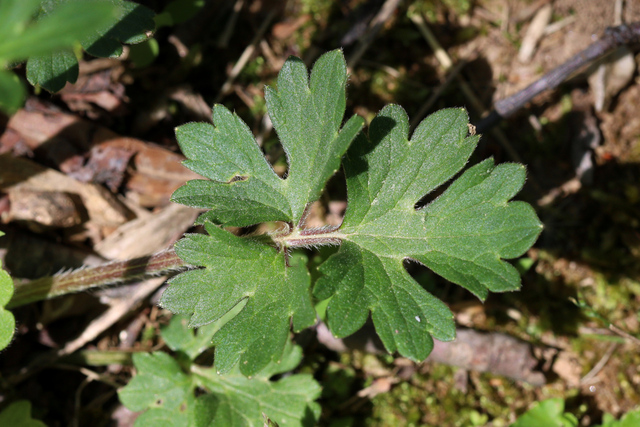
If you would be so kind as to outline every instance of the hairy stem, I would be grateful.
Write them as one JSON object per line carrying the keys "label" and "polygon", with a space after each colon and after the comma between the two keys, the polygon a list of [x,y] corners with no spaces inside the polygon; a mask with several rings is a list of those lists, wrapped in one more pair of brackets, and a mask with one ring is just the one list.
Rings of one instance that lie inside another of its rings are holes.
{"label": "hairy stem", "polygon": [[337,231],[339,227],[331,226],[326,227],[301,229],[296,228],[286,235],[278,234],[271,235],[271,238],[279,248],[308,248],[327,245],[339,245],[346,235]]}
{"label": "hairy stem", "polygon": [[16,283],[13,297],[6,308],[18,307],[33,302],[52,298],[61,295],[93,289],[109,285],[147,278],[151,276],[160,276],[190,268],[176,254],[172,249],[154,255],[130,260],[114,262],[95,267],[83,268],[73,271],[53,276],[48,276],[24,283]]}
{"label": "hairy stem", "polygon": [[[99,266],[83,268],[66,273],[44,277],[28,282],[15,284],[15,291],[11,301],[7,304],[7,308],[12,308],[63,295],[146,278],[180,272],[191,267],[179,258],[173,249],[153,255],[124,261],[113,262]],[[322,227],[303,229],[294,228],[291,232],[289,227],[284,233],[276,233],[271,235],[253,236],[253,238],[264,239],[266,243],[275,244],[278,248],[288,251],[297,248],[308,248],[326,245],[339,245],[345,236],[338,232],[338,227]]]}

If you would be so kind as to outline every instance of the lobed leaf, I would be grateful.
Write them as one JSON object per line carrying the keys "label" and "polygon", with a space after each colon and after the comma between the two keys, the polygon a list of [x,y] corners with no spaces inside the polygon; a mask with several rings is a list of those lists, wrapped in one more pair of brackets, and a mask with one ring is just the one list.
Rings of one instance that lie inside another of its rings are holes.
{"label": "lobed leaf", "polygon": [[194,385],[190,376],[183,372],[181,366],[169,354],[162,352],[149,353],[133,353],[133,362],[138,373],[118,393],[120,401],[128,408],[133,411],[145,411],[135,422],[135,426],[153,426],[158,425],[181,426],[197,426],[192,420],[196,415],[196,401],[202,397],[196,399],[194,392]]}
{"label": "lobed leaf", "polygon": [[133,353],[133,361],[138,373],[119,393],[119,397],[123,404],[133,411],[141,411],[151,408],[158,408],[169,411],[188,412],[184,409],[179,409],[194,401],[188,398],[192,395],[192,386],[191,379],[182,370],[179,364],[169,355],[163,352],[155,352],[151,354],[143,353]]}
{"label": "lobed leaf", "polygon": [[288,203],[284,181],[279,178],[265,158],[247,125],[237,116],[221,105],[215,105],[213,111],[213,119],[216,127],[203,123],[191,123],[180,127],[175,131],[178,141],[183,152],[188,158],[183,165],[210,180],[191,180],[174,192],[172,201],[190,206],[211,209],[201,220],[206,219],[227,225],[241,226],[250,225],[264,221],[290,220],[293,216]]}
{"label": "lobed leaf", "polygon": [[313,68],[310,79],[305,65],[299,58],[291,57],[286,61],[278,76],[277,90],[270,87],[265,88],[265,96],[269,115],[287,156],[289,169],[286,185],[292,213],[292,222],[297,223],[301,220],[305,209],[308,204],[318,199],[327,180],[336,172],[340,165],[340,159],[364,124],[362,118],[354,115],[339,133],[344,115],[346,102],[345,88],[347,79],[346,66],[341,50],[335,50],[320,57]]}
{"label": "lobed leaf", "polygon": [[211,209],[200,217],[210,235],[188,236],[176,246],[177,253],[186,263],[206,268],[185,273],[175,277],[161,299],[162,306],[176,313],[191,314],[191,326],[200,326],[219,319],[242,301],[247,305],[213,337],[216,347],[216,368],[222,372],[228,372],[235,363],[241,362],[240,371],[246,375],[253,375],[269,363],[280,359],[292,321],[294,330],[298,331],[315,323],[315,312],[311,303],[310,279],[303,259],[292,258],[287,268],[287,254],[258,240],[236,237],[212,224],[246,226],[267,221],[283,221],[298,225],[303,219],[305,208],[319,197],[325,183],[339,166],[341,157],[362,126],[362,118],[354,117],[340,130],[345,107],[346,64],[341,51],[333,51],[321,57],[313,68],[310,81],[306,67],[296,58],[289,58],[278,78],[278,90],[267,88],[268,109],[289,158],[289,171],[286,179],[279,178],[268,163],[246,124],[222,105],[213,108],[214,126],[197,123],[181,126],[176,132],[179,144],[187,157],[186,166],[209,180],[192,180],[172,194],[173,201],[195,207]]}
{"label": "lobed leaf", "polygon": [[310,374],[299,374],[283,378],[275,382],[271,382],[264,378],[249,379],[237,372],[222,376],[218,375],[211,369],[198,371],[199,379],[205,387],[215,393],[218,398],[218,404],[215,421],[221,425],[233,427],[256,426],[263,426],[263,413],[280,425],[295,426],[314,425],[320,414],[320,407],[314,400],[320,396],[321,389]]}
{"label": "lobed leaf", "polygon": [[[467,170],[436,199],[422,208],[421,200],[461,171],[478,143],[478,136],[469,135],[468,117],[464,109],[445,109],[426,118],[409,138],[408,116],[400,106],[386,106],[371,123],[369,135],[358,135],[363,121],[354,116],[340,129],[345,106],[346,65],[340,50],[322,55],[309,75],[301,60],[289,57],[278,76],[277,89],[266,88],[267,109],[286,154],[289,167],[286,178],[277,177],[246,125],[223,106],[214,106],[213,125],[192,123],[178,128],[176,133],[188,167],[208,179],[189,182],[174,193],[173,201],[209,210],[199,218],[210,235],[190,235],[176,245],[177,253],[186,263],[203,268],[184,273],[173,279],[161,302],[166,309],[191,316],[190,324],[195,327],[216,321],[225,323],[214,336],[216,369],[226,373],[239,361],[242,374],[252,375],[280,358],[292,323],[295,332],[315,322],[308,289],[311,283],[303,260],[292,258],[288,266],[289,247],[341,242],[340,249],[318,268],[322,274],[314,288],[315,297],[329,300],[327,307],[328,324],[336,336],[344,337],[358,330],[370,315],[386,348],[418,361],[426,358],[433,346],[433,339],[452,340],[456,332],[452,314],[445,304],[423,289],[403,267],[406,260],[419,262],[484,299],[490,290],[496,292],[518,289],[520,281],[516,270],[503,260],[520,256],[534,243],[542,227],[533,209],[523,202],[509,202],[525,182],[524,166],[512,164],[495,166],[490,158]],[[348,194],[348,208],[340,230],[304,230],[307,206],[316,200],[346,151],[344,163]],[[216,226],[248,226],[267,221],[285,221],[285,229],[266,236],[237,237]],[[235,308],[237,316],[227,314]],[[226,314],[233,319],[222,322]]]}
{"label": "lobed leaf", "polygon": [[289,326],[292,320],[294,330],[299,331],[315,323],[315,315],[310,296],[310,279],[302,258],[293,258],[288,269],[284,254],[269,246],[254,240],[238,237],[207,222],[205,227],[209,235],[188,235],[176,244],[176,252],[186,263],[206,267],[182,273],[170,281],[171,286],[164,292],[160,304],[175,313],[191,314],[190,326],[196,327],[218,320],[246,298],[246,304],[239,314],[223,326],[214,336],[213,340],[216,345],[216,368],[222,372],[228,372],[237,362],[241,362],[241,371],[246,375],[253,375],[265,367],[269,362],[279,360],[289,334]]}
{"label": "lobed leaf", "polygon": [[314,66],[310,79],[306,68],[299,58],[289,57],[278,76],[278,90],[268,87],[265,92],[269,114],[287,155],[289,167],[286,179],[279,178],[265,159],[249,128],[239,117],[220,105],[214,106],[213,117],[214,126],[202,123],[192,123],[177,128],[176,135],[183,153],[189,158],[184,165],[210,180],[192,180],[173,194],[172,201],[190,206],[211,209],[201,219],[224,225],[246,226],[268,221],[282,221],[299,224],[308,205],[319,198],[326,182],[338,169],[341,157],[362,127],[363,119],[355,115],[340,129],[345,109],[346,64],[341,51],[337,50],[323,55]]}
{"label": "lobed leaf", "polygon": [[[229,375],[219,375],[213,369],[194,365],[187,366],[190,362],[181,364],[164,352],[134,354],[132,358],[138,374],[118,393],[122,403],[133,411],[146,411],[136,419],[135,426],[151,426],[160,425],[197,427],[213,425],[236,426],[262,426],[263,414],[283,425],[299,426],[312,424],[319,418],[320,406],[313,401],[319,397],[320,387],[310,375],[292,375],[277,381],[270,381],[270,377],[276,374],[289,371],[299,364],[302,357],[301,349],[287,341],[282,357],[282,363],[271,363],[255,379],[249,379],[240,373],[237,367]],[[208,327],[200,328],[195,335],[189,330],[181,317],[176,316],[162,333],[164,339],[168,339],[172,348],[190,356],[189,360],[193,360],[199,352],[192,349],[199,347],[212,332]],[[179,338],[181,332],[185,338]],[[198,397],[194,396],[198,388]]]}
{"label": "lobed leaf", "polygon": [[464,166],[476,145],[478,137],[468,135],[468,118],[464,109],[448,109],[432,114],[419,125],[412,138],[408,138],[408,117],[401,107],[392,104],[384,108],[371,123],[369,137],[360,136],[349,151],[344,163],[348,193],[348,208],[340,231],[343,237],[342,247],[319,268],[323,276],[317,282],[314,292],[319,299],[331,298],[327,308],[329,327],[336,336],[344,337],[358,330],[365,323],[370,311],[377,332],[388,350],[416,360],[423,360],[433,348],[432,336],[445,341],[454,339],[455,327],[452,314],[445,304],[426,291],[408,274],[403,265],[405,258],[418,261],[449,280],[466,288],[483,300],[489,291],[504,291],[518,289],[520,280],[515,268],[500,259],[520,256],[533,244],[541,230],[541,225],[530,205],[520,202],[507,203],[523,185],[525,177],[524,166],[512,164],[495,166],[490,158],[463,173],[442,195],[422,209],[414,208],[421,198],[448,180]]}

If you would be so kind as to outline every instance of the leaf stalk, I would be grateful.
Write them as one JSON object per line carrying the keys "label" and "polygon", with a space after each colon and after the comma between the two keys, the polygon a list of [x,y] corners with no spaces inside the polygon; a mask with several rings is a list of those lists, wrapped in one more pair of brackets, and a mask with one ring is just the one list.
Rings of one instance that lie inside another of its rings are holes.
{"label": "leaf stalk", "polygon": [[285,248],[289,249],[302,248],[314,248],[319,246],[334,245],[339,245],[346,236],[342,233],[338,232],[339,227],[335,226],[324,226],[326,227],[300,229],[296,227],[285,234],[279,233],[275,233],[270,236],[278,248]]}
{"label": "leaf stalk", "polygon": [[173,249],[153,255],[124,261],[118,261],[94,267],[82,268],[73,271],[52,276],[48,276],[24,283],[16,283],[14,295],[6,308],[13,308],[33,302],[47,299],[66,294],[89,290],[115,284],[139,280],[153,276],[160,276],[190,268],[186,263],[179,258]]}

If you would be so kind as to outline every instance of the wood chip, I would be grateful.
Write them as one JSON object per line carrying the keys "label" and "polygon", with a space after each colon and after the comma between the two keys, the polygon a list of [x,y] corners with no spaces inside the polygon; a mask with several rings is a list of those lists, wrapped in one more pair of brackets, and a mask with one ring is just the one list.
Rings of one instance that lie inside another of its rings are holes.
{"label": "wood chip", "polygon": [[139,218],[123,225],[105,239],[94,246],[95,252],[109,259],[123,260],[150,255],[165,249],[179,238],[194,223],[199,211],[192,208],[176,204],[171,204],[160,211],[144,218]]}
{"label": "wood chip", "polygon": [[18,221],[24,222],[29,225],[31,229],[40,230],[43,228],[66,228],[81,224],[82,218],[79,208],[76,204],[72,195],[67,193],[56,191],[41,191],[27,190],[19,188],[9,192],[10,209],[5,218],[3,215],[3,222]]}
{"label": "wood chip", "polygon": [[594,106],[596,111],[600,112],[609,108],[612,100],[619,92],[631,82],[637,68],[633,53],[626,47],[622,46],[601,60],[593,67],[588,79],[589,86],[594,99]]}
{"label": "wood chip", "polygon": [[132,214],[123,204],[118,201],[112,193],[100,186],[86,183],[82,183],[59,172],[45,167],[26,159],[5,154],[0,156],[0,190],[7,193],[20,191],[62,192],[78,196],[87,212],[89,221],[100,227],[115,227],[129,220]]}
{"label": "wood chip", "polygon": [[548,4],[540,8],[531,22],[523,39],[521,47],[518,56],[518,60],[523,63],[528,63],[531,59],[539,42],[545,33],[545,29],[551,20],[553,10],[551,5]]}
{"label": "wood chip", "polygon": [[[107,173],[106,179],[95,179],[106,183],[114,189],[120,185],[121,174],[128,161],[129,157],[133,156],[133,168],[128,171],[128,180],[124,183],[127,190],[138,193],[137,199],[142,206],[151,207],[168,205],[171,193],[188,180],[202,178],[181,165],[183,156],[161,147],[135,138],[124,137],[106,128],[97,126],[76,116],[58,111],[48,105],[31,102],[32,107],[18,111],[9,121],[6,132],[0,138],[0,148],[6,145],[12,147],[21,144],[29,150],[38,153],[56,164],[62,170],[69,174],[87,172],[87,166],[92,170],[88,180]],[[100,170],[99,164],[109,164],[109,159],[94,159],[94,164],[90,163],[96,153],[120,153],[118,165],[108,171]],[[81,153],[90,153],[88,161]]]}

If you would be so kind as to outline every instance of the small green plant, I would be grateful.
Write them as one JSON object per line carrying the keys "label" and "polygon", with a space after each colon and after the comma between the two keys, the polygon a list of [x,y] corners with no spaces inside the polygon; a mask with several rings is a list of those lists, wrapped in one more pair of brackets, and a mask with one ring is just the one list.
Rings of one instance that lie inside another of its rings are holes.
{"label": "small green plant", "polygon": [[564,412],[565,403],[563,399],[559,398],[554,398],[534,403],[533,407],[519,417],[510,427],[526,427],[547,426],[570,427],[578,427],[578,420],[573,414]]}
{"label": "small green plant", "polygon": [[[409,275],[403,264],[405,260],[415,260],[484,300],[490,292],[516,291],[521,283],[517,270],[502,259],[517,258],[532,246],[543,228],[532,207],[523,202],[508,202],[523,186],[526,168],[515,163],[495,166],[491,158],[468,169],[436,199],[422,207],[420,200],[446,182],[465,166],[479,139],[470,129],[465,109],[445,109],[426,118],[409,138],[408,116],[399,105],[386,106],[371,123],[368,135],[362,134],[363,119],[354,115],[342,126],[346,102],[347,65],[340,50],[325,53],[316,63],[310,75],[300,58],[289,58],[278,75],[277,89],[266,87],[267,109],[287,156],[288,170],[285,179],[278,176],[267,162],[245,122],[221,105],[214,106],[213,124],[191,123],[177,129],[178,142],[188,159],[184,164],[207,179],[190,181],[172,195],[175,202],[209,210],[198,219],[208,234],[189,234],[176,245],[176,252],[188,264],[199,268],[176,275],[162,297],[161,305],[175,313],[188,314],[192,328],[214,323],[235,308],[239,311],[213,335],[216,370],[229,373],[238,362],[241,373],[252,376],[281,359],[292,327],[297,332],[316,323],[314,300],[328,300],[327,323],[336,337],[346,337],[361,328],[370,313],[377,332],[387,349],[417,361],[425,359],[433,347],[432,337],[446,341],[455,339],[453,315],[445,304],[426,291]],[[342,157],[348,192],[348,207],[341,227],[307,228],[306,221],[311,204],[319,198],[328,179],[338,170]],[[325,246],[340,245],[339,250],[319,267],[320,278],[313,288],[307,264],[297,249]],[[238,237],[223,228],[227,226],[243,227],[275,221],[281,224],[275,232]]]}
{"label": "small green plant", "polygon": [[[456,334],[453,316],[448,307],[418,284],[405,269],[405,260],[417,261],[484,300],[490,292],[516,291],[521,284],[517,270],[504,260],[521,256],[535,241],[543,228],[532,207],[523,202],[510,201],[525,183],[525,168],[517,164],[495,165],[490,158],[466,170],[430,203],[421,200],[454,177],[465,167],[478,141],[464,108],[442,110],[426,118],[409,138],[409,120],[403,109],[395,104],[385,107],[371,123],[367,135],[361,131],[365,120],[355,115],[343,124],[346,101],[347,68],[341,50],[322,55],[309,74],[301,59],[289,57],[278,76],[277,89],[266,87],[266,106],[287,157],[288,169],[285,177],[277,176],[245,123],[220,104],[213,107],[213,125],[193,122],[177,128],[177,140],[188,159],[184,164],[207,179],[190,181],[174,193],[172,201],[208,210],[198,220],[208,234],[188,234],[175,245],[179,260],[170,253],[159,254],[144,271],[160,273],[188,266],[192,268],[173,277],[160,305],[178,314],[161,334],[175,356],[162,352],[134,354],[133,361],[138,373],[119,393],[121,401],[132,410],[145,411],[136,425],[156,425],[159,419],[177,425],[258,425],[263,422],[310,426],[319,418],[319,385],[308,375],[290,375],[274,381],[272,376],[293,370],[301,359],[301,350],[291,343],[291,328],[295,333],[317,323],[316,305],[325,307],[323,316],[336,337],[344,337],[358,330],[370,316],[386,349],[421,362],[433,349],[433,339],[452,340]],[[79,283],[94,278],[96,287],[119,279],[130,265],[119,263],[104,277],[85,270],[43,281],[16,288],[12,306],[79,289]],[[311,228],[306,223],[312,206],[320,197],[327,182],[342,164],[346,178],[348,205],[342,226]],[[307,250],[324,246],[340,246],[311,275]],[[273,222],[271,233],[235,235],[224,227],[248,227]],[[198,328],[198,333],[188,332],[187,327]]]}
{"label": "small green plant", "polygon": [[[153,11],[143,6],[133,2],[122,0],[93,0],[93,3],[105,3],[112,7],[114,12],[100,25],[94,27],[79,40],[82,47],[88,54],[98,57],[118,57],[122,55],[123,49],[122,44],[136,44],[147,40],[155,27]],[[78,53],[71,48],[65,48],[57,50],[30,56],[27,62],[27,79],[32,85],[41,87],[51,92],[56,92],[62,89],[67,82],[75,83],[79,74]],[[36,17],[36,22],[45,19],[51,15],[55,15],[59,9],[77,0],[41,0]]]}
{"label": "small green plant", "polygon": [[[570,412],[564,412],[565,406],[564,400],[560,398],[553,398],[535,403],[532,407],[518,418],[515,423],[511,424],[511,427],[533,427],[546,426],[569,427],[577,427],[579,424],[578,418]],[[604,414],[603,419],[603,423],[599,425],[593,425],[593,427],[634,427],[640,425],[640,408],[629,411],[617,420],[610,414]]]}
{"label": "small green plant", "polygon": [[122,53],[122,43],[138,43],[147,39],[155,26],[152,11],[138,4],[121,0],[91,0],[87,1],[73,0],[5,0],[0,3],[0,110],[11,115],[24,103],[26,89],[18,76],[5,69],[27,59],[27,78],[31,84],[42,87],[53,92],[62,89],[67,81],[75,82],[78,76],[78,53],[73,48],[78,41],[93,56],[116,57]]}
{"label": "small green plant", "polygon": [[[69,48],[76,42],[92,33],[97,28],[102,28],[116,16],[117,11],[111,3],[104,1],[100,2],[90,1],[74,1],[58,2],[57,7],[36,22],[32,17],[43,3],[39,0],[5,0],[0,3],[0,110],[10,114],[14,112],[23,104],[26,93],[26,89],[17,75],[4,69],[29,58],[45,57],[60,49]],[[52,64],[59,60],[52,56]]]}
{"label": "small green plant", "polygon": [[198,365],[193,360],[210,347],[211,338],[220,327],[220,321],[202,327],[195,333],[187,327],[188,320],[180,316],[174,316],[168,327],[161,332],[166,344],[176,353],[175,359],[164,352],[134,353],[133,360],[138,373],[118,394],[122,403],[133,411],[146,411],[136,420],[136,425],[159,425],[192,426],[214,425],[227,426],[255,426],[263,424],[263,413],[285,425],[302,425],[302,420],[306,418],[307,422],[317,420],[320,414],[320,406],[314,401],[319,397],[320,387],[310,375],[295,374],[275,381],[269,380],[272,376],[293,370],[299,363],[303,354],[300,348],[287,342],[280,363],[272,363],[254,378],[248,379],[239,372],[237,368],[225,375],[220,375],[210,367]]}

